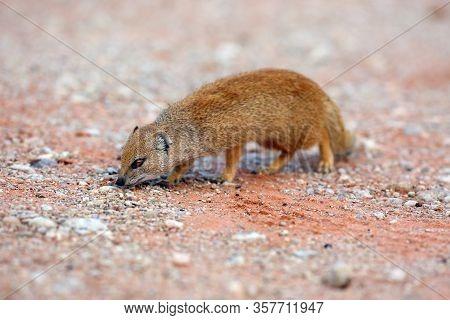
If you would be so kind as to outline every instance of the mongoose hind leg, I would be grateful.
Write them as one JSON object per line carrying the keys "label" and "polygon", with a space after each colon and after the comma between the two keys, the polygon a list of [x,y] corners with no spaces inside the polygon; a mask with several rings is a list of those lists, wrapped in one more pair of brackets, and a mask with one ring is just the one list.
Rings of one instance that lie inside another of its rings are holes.
{"label": "mongoose hind leg", "polygon": [[289,161],[292,157],[294,153],[290,153],[283,151],[282,151],[280,155],[267,167],[265,168],[261,168],[261,173],[275,173],[280,171]]}
{"label": "mongoose hind leg", "polygon": [[238,145],[226,151],[226,164],[221,180],[225,182],[231,182],[233,179],[235,175],[241,155],[242,155],[242,146]]}
{"label": "mongoose hind leg", "polygon": [[318,171],[323,173],[327,173],[331,172],[334,168],[334,158],[333,151],[332,151],[330,138],[327,130],[325,128],[324,130],[324,134],[323,132],[322,137],[319,143],[320,156],[320,160],[319,164]]}
{"label": "mongoose hind leg", "polygon": [[189,170],[193,163],[193,161],[191,160],[175,167],[172,172],[167,179],[169,183],[178,183],[187,172]]}

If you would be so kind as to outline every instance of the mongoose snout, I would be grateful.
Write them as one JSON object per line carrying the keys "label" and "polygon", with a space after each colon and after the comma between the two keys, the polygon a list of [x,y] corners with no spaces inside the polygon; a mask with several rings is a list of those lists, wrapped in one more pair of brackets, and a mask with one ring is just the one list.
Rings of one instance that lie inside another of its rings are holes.
{"label": "mongoose snout", "polygon": [[203,86],[183,99],[171,105],[161,113],[155,122],[141,127],[135,127],[125,144],[121,159],[121,166],[116,184],[120,186],[129,186],[170,173],[168,182],[177,183],[189,169],[197,158],[225,151],[226,164],[222,177],[222,181],[233,181],[243,148],[247,142],[256,142],[264,147],[279,150],[281,154],[263,171],[271,173],[279,171],[292,157],[296,151],[318,145],[320,153],[319,171],[326,173],[333,169],[335,160],[348,154],[352,149],[354,137],[345,127],[338,107],[315,82],[293,71],[274,69],[263,69],[224,78]]}

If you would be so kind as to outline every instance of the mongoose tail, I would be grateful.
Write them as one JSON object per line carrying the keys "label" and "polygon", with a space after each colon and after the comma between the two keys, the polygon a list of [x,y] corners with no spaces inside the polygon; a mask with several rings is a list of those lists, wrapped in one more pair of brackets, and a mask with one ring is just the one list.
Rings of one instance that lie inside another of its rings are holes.
{"label": "mongoose tail", "polygon": [[355,137],[354,133],[347,129],[345,127],[340,111],[338,107],[335,103],[330,100],[325,101],[326,110],[326,116],[325,123],[326,129],[330,138],[331,146],[335,160],[345,159],[353,152],[355,143]]}

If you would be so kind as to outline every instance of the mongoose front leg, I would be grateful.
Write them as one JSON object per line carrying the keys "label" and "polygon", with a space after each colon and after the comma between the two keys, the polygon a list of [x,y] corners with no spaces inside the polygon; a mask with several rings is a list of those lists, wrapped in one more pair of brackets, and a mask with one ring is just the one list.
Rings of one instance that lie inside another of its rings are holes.
{"label": "mongoose front leg", "polygon": [[329,136],[327,130],[324,130],[321,141],[319,143],[320,156],[320,160],[318,170],[323,173],[328,173],[332,171],[334,167],[334,157]]}
{"label": "mongoose front leg", "polygon": [[273,161],[270,166],[266,168],[262,168],[261,171],[264,173],[274,173],[278,172],[288,163],[292,156],[292,154],[284,151],[282,151],[282,153],[274,160]]}
{"label": "mongoose front leg", "polygon": [[167,179],[169,183],[178,183],[188,170],[189,170],[193,163],[193,161],[189,161],[175,167],[172,172]]}
{"label": "mongoose front leg", "polygon": [[242,146],[238,145],[226,151],[226,165],[223,174],[221,178],[222,181],[231,182],[233,179],[235,175],[238,165],[242,152]]}

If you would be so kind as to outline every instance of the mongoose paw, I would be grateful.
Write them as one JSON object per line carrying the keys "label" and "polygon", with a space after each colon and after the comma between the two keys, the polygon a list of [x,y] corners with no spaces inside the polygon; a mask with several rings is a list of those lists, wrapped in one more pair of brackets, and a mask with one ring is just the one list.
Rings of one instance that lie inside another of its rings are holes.
{"label": "mongoose paw", "polygon": [[334,168],[334,166],[332,162],[326,161],[321,160],[318,167],[318,171],[325,174],[330,173]]}
{"label": "mongoose paw", "polygon": [[224,183],[225,182],[232,182],[234,178],[234,175],[226,173],[225,173],[221,176],[220,181],[220,182]]}
{"label": "mongoose paw", "polygon": [[175,174],[171,174],[167,179],[168,182],[172,184],[174,184],[178,183],[182,180],[182,176],[178,174],[174,173]]}

